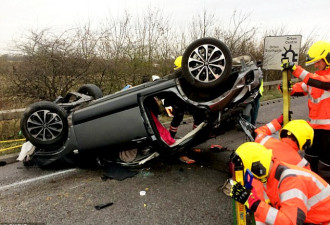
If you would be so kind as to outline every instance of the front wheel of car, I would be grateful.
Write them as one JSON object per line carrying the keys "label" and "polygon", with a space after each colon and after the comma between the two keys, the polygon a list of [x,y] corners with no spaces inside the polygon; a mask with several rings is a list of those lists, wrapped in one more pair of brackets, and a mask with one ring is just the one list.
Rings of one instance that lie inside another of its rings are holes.
{"label": "front wheel of car", "polygon": [[30,141],[33,145],[41,148],[48,149],[52,149],[58,146],[63,145],[64,141],[67,137],[68,131],[68,126],[67,115],[64,109],[52,102],[46,101],[34,103],[27,107],[21,119],[20,127],[23,134],[29,142]]}
{"label": "front wheel of car", "polygon": [[224,84],[224,83],[230,75],[232,63],[232,57],[230,51],[224,43],[217,39],[213,38],[202,38],[195,41],[188,46],[183,55],[182,60],[182,74],[186,81],[191,85],[197,88],[214,88]]}
{"label": "front wheel of car", "polygon": [[92,97],[95,99],[102,98],[103,96],[102,90],[97,86],[93,84],[86,84],[82,86],[78,89],[78,93],[84,94]]}

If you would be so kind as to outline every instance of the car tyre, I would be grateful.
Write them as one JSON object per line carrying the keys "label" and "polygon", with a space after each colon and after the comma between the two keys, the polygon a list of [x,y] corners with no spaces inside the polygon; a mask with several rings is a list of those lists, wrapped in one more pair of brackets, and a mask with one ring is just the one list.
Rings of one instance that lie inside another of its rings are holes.
{"label": "car tyre", "polygon": [[103,96],[102,90],[97,86],[93,84],[86,84],[82,86],[78,89],[78,93],[84,94],[92,97],[95,99],[102,98]]}
{"label": "car tyre", "polygon": [[232,57],[230,51],[224,43],[217,39],[213,38],[201,38],[191,43],[187,48],[183,54],[182,61],[182,74],[184,79],[191,85],[197,88],[213,88],[217,87],[221,85],[226,81],[230,74],[232,65]]}
{"label": "car tyre", "polygon": [[21,130],[24,136],[34,145],[41,148],[48,149],[52,149],[59,145],[63,145],[64,141],[67,137],[68,131],[68,127],[67,114],[65,110],[53,102],[45,101],[34,103],[27,107],[24,113],[20,124]]}

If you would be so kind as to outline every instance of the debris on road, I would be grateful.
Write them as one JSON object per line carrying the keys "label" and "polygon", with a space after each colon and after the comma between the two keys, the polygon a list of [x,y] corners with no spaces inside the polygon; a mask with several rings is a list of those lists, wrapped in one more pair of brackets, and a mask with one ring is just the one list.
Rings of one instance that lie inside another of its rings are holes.
{"label": "debris on road", "polygon": [[226,196],[230,196],[230,193],[232,185],[230,182],[230,179],[227,179],[224,184],[218,187],[218,191],[220,192],[222,191]]}
{"label": "debris on road", "polygon": [[213,152],[218,152],[227,150],[227,148],[217,144],[213,144],[210,146],[210,150]]}
{"label": "debris on road", "polygon": [[212,144],[209,149],[194,148],[193,151],[193,152],[198,153],[216,152],[220,152],[229,150],[227,148],[222,146],[223,145],[216,144]]}
{"label": "debris on road", "polygon": [[111,202],[109,203],[103,204],[95,206],[96,211],[97,210],[100,210],[109,206],[113,205],[113,202]]}

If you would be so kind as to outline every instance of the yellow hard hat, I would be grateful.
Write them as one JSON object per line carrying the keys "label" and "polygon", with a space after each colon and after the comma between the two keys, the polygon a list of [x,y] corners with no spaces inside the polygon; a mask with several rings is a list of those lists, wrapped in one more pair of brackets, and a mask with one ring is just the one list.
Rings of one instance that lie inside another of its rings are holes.
{"label": "yellow hard hat", "polygon": [[324,60],[327,66],[329,66],[330,64],[330,43],[328,42],[322,41],[318,41],[313,44],[308,51],[306,58],[306,66],[312,65],[313,64],[321,60],[322,59]]}
{"label": "yellow hard hat", "polygon": [[280,138],[287,137],[285,136],[293,135],[298,143],[299,146],[298,146],[300,150],[304,150],[312,145],[314,136],[314,131],[312,127],[304,120],[293,120],[289,122],[281,129],[280,134]]}
{"label": "yellow hard hat", "polygon": [[176,70],[180,68],[181,68],[182,60],[182,56],[178,56],[175,60],[174,62],[175,66],[174,70]]}
{"label": "yellow hard hat", "polygon": [[266,182],[269,173],[270,165],[272,157],[272,151],[268,149],[259,143],[253,142],[246,142],[239,146],[235,152],[235,156],[233,158],[233,164],[237,163],[237,157],[242,161],[244,168],[245,173],[247,169],[249,169],[257,179],[261,180],[261,182]]}

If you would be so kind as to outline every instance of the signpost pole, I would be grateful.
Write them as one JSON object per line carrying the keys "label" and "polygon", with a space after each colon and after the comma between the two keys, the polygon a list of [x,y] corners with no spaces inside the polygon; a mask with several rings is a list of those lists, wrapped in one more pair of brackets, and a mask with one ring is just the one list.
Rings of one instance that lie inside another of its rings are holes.
{"label": "signpost pole", "polygon": [[[264,56],[263,69],[268,70],[280,70],[282,69],[281,64],[291,62],[298,63],[302,35],[285,35],[283,36],[269,36],[265,38]],[[283,119],[284,125],[289,122],[290,104],[290,91],[289,85],[290,87],[291,73],[286,70],[282,70],[282,78],[283,82],[282,81],[283,101]]]}
{"label": "signpost pole", "polygon": [[[286,69],[282,71],[282,77],[283,81],[282,81],[283,99],[283,125],[285,125],[289,122],[290,104],[290,92],[289,87],[291,78],[291,74]],[[286,58],[284,59],[282,59],[282,63],[287,63],[290,61]]]}

